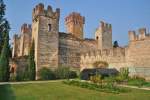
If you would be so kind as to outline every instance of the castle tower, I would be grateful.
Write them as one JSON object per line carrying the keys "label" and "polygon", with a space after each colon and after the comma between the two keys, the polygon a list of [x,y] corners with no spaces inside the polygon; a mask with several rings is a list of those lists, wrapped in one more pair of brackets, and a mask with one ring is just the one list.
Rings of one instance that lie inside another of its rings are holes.
{"label": "castle tower", "polygon": [[78,38],[83,39],[84,29],[85,18],[78,13],[74,12],[70,14],[68,14],[70,15],[65,18],[65,23],[67,30],[67,32],[72,34]]}
{"label": "castle tower", "polygon": [[24,23],[21,27],[21,31],[20,44],[20,49],[19,56],[24,56],[29,54],[29,52],[31,41],[31,31],[32,33],[31,25],[29,24]]}
{"label": "castle tower", "polygon": [[141,40],[145,39],[146,35],[146,28],[140,28],[139,31],[139,40]]}
{"label": "castle tower", "polygon": [[112,48],[112,29],[111,24],[106,23],[102,21],[101,20],[100,25],[96,30],[95,35],[95,40],[97,41],[97,45],[98,49],[108,49]]}
{"label": "castle tower", "polygon": [[135,41],[137,37],[136,36],[136,32],[134,31],[129,31],[128,33],[129,37],[129,41]]}
{"label": "castle tower", "polygon": [[18,57],[18,52],[20,52],[20,47],[19,49],[20,41],[20,37],[19,36],[15,34],[13,37],[13,45],[12,54],[12,58]]}
{"label": "castle tower", "polygon": [[35,46],[35,54],[36,72],[36,79],[38,79],[38,72],[41,68],[45,67],[53,69],[54,68],[58,67],[58,47],[59,29],[59,25],[60,9],[57,8],[56,11],[53,11],[52,7],[50,6],[47,7],[47,9],[44,9],[44,5],[41,3],[40,3],[33,9],[32,18],[32,39],[34,40]]}

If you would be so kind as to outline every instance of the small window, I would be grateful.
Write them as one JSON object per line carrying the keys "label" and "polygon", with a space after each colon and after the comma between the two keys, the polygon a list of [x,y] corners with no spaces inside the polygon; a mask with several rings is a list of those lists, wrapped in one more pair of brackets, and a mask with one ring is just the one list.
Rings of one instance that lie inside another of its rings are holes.
{"label": "small window", "polygon": [[51,31],[51,24],[48,24],[48,31]]}
{"label": "small window", "polygon": [[97,36],[96,39],[97,40],[100,38]]}

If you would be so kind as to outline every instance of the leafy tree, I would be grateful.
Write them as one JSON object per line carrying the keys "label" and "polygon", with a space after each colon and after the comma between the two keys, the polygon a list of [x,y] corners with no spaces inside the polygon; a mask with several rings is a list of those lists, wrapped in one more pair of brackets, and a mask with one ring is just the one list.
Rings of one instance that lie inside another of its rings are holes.
{"label": "leafy tree", "polygon": [[28,65],[28,70],[29,80],[35,80],[36,72],[35,67],[34,54],[34,42],[33,40],[30,50],[28,59],[29,67]]}
{"label": "leafy tree", "polygon": [[118,42],[119,41],[114,41],[113,47],[115,48],[119,47]]}

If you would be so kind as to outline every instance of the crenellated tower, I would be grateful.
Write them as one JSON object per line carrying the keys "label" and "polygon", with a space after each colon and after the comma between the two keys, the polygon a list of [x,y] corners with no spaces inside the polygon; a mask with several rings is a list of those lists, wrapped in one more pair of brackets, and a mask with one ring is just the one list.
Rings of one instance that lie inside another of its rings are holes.
{"label": "crenellated tower", "polygon": [[19,56],[24,56],[29,54],[29,52],[31,41],[31,37],[32,33],[31,35],[32,29],[30,24],[28,24],[24,23],[21,27],[21,31],[20,42],[20,49]]}
{"label": "crenellated tower", "polygon": [[83,39],[84,29],[85,18],[78,13],[74,12],[70,14],[65,18],[65,23],[67,30],[67,32],[72,34],[78,38]]}
{"label": "crenellated tower", "polygon": [[19,49],[20,43],[20,38],[16,33],[13,37],[13,45],[12,54],[12,58],[18,57],[19,56],[18,52],[20,52],[20,47]]}
{"label": "crenellated tower", "polygon": [[[58,7],[54,12],[51,6],[48,6],[47,9],[44,9],[44,5],[41,3],[37,5],[36,6],[33,10],[32,17],[32,39],[34,40],[35,46],[35,54],[36,72],[37,72],[42,68],[45,67],[53,69],[54,68],[58,67],[58,53],[59,45],[58,47],[59,43],[58,45],[59,37],[59,24],[60,10]],[[38,80],[38,73],[37,73],[36,77]]]}
{"label": "crenellated tower", "polygon": [[147,38],[149,38],[149,32],[147,35],[146,28],[140,28],[137,33],[136,35],[136,31],[128,31],[129,39],[130,42],[141,40],[143,40]]}
{"label": "crenellated tower", "polygon": [[112,28],[111,24],[106,23],[102,21],[101,20],[100,25],[96,30],[95,35],[95,40],[97,41],[97,45],[98,49],[108,49],[112,48]]}

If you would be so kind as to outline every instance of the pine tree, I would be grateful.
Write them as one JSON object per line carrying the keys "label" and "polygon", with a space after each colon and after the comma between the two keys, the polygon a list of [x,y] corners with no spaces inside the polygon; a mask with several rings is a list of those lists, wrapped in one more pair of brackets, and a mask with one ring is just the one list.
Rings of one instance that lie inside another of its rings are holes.
{"label": "pine tree", "polygon": [[10,28],[9,23],[6,19],[7,18],[4,18],[6,7],[6,6],[3,1],[4,0],[0,0],[0,81],[8,81],[9,79],[9,59],[10,55],[9,53],[10,49],[9,44],[9,32]]}
{"label": "pine tree", "polygon": [[33,41],[31,46],[29,55],[28,60],[29,66],[28,67],[28,71],[29,79],[31,80],[35,80],[36,70],[35,72],[35,67],[34,54],[34,41]]}

